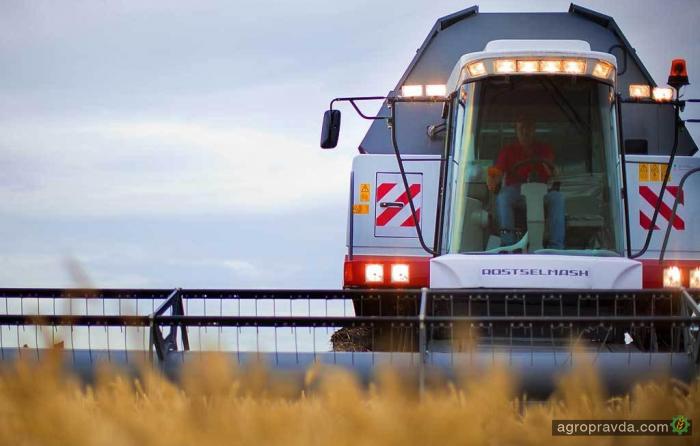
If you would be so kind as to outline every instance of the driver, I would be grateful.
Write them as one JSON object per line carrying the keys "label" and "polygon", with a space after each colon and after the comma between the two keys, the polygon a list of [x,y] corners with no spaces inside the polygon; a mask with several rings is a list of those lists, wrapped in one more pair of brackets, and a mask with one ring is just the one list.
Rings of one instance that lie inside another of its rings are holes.
{"label": "driver", "polygon": [[[521,184],[529,181],[546,182],[557,173],[554,164],[554,152],[550,146],[535,140],[535,121],[530,116],[520,115],[516,120],[515,125],[517,142],[503,147],[500,152],[493,166],[489,169],[487,179],[487,188],[494,193],[505,175],[505,183],[496,197],[496,211],[498,219],[502,246],[508,246],[517,242],[514,227],[514,209],[525,209],[525,200],[520,191]],[[563,195],[558,191],[551,190],[544,196],[544,203],[546,215],[546,226],[549,236],[547,247],[553,249],[564,249],[565,226],[564,212],[565,208]]]}

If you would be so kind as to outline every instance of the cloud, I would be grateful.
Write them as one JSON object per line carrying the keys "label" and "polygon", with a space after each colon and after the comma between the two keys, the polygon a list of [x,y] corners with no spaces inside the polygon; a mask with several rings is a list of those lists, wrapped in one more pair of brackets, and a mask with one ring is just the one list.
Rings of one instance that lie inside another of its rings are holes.
{"label": "cloud", "polygon": [[241,260],[225,260],[221,262],[225,267],[230,269],[237,274],[241,275],[247,278],[255,279],[262,276],[262,271],[251,263],[247,261]]}
{"label": "cloud", "polygon": [[[298,3],[266,1],[246,4],[239,2],[78,2],[68,9],[62,3],[39,0],[32,2],[0,2],[0,190],[0,226],[7,235],[0,240],[0,286],[72,286],[65,257],[74,256],[95,286],[252,288],[337,287],[341,285],[349,177],[352,157],[368,125],[345,107],[339,151],[321,151],[318,147],[320,115],[332,97],[386,93],[392,89],[437,18],[469,6],[462,1],[392,3],[371,1]],[[638,1],[601,2],[581,0],[589,8],[613,15],[657,81],[664,84],[670,57],[687,57],[690,74],[700,72],[697,42],[699,10],[692,2],[652,2],[638,9]],[[567,11],[569,0],[531,2],[494,0],[480,6],[482,12],[533,10]],[[688,97],[696,97],[699,89],[693,84],[685,92]],[[684,117],[695,117],[690,106]],[[377,106],[362,106],[370,114]]]}
{"label": "cloud", "polygon": [[43,125],[40,133],[27,126],[0,127],[0,167],[22,165],[21,169],[12,168],[13,174],[0,183],[0,212],[23,215],[97,215],[150,214],[165,215],[215,213],[278,213],[305,208],[346,195],[352,152],[322,152],[315,145],[282,135],[250,128],[228,128],[202,123],[155,121],[108,121],[84,124]]}
{"label": "cloud", "polygon": [[0,283],[2,287],[44,287],[67,286],[78,286],[71,283],[66,273],[64,261],[61,256],[48,253],[34,253],[30,254],[18,253],[4,254],[0,255]]}

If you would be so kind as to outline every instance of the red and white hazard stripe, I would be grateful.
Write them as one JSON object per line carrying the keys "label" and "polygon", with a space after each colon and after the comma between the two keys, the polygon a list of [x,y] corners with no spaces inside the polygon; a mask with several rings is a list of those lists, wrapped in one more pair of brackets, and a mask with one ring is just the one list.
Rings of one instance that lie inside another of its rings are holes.
{"label": "red and white hazard stripe", "polygon": [[[640,199],[639,221],[641,228],[648,230],[651,226],[651,221],[661,188],[660,186],[640,185],[639,188]],[[684,205],[684,200],[683,191],[679,190],[678,186],[667,186],[663,199],[659,207],[659,215],[656,222],[665,221],[666,225],[670,220],[672,212],[672,207],[675,200],[680,192],[679,205]],[[682,217],[679,215],[681,207],[679,206],[673,221],[673,229],[680,230],[685,230],[685,223]],[[654,230],[659,229],[659,225],[655,225]]]}
{"label": "red and white hazard stripe", "polygon": [[[377,186],[376,193],[376,202],[391,202],[400,203],[404,205],[403,207],[386,207],[377,212],[376,219],[376,227],[415,227],[415,223],[408,202],[408,196],[402,184],[394,183],[382,183]],[[421,186],[419,183],[409,184],[409,191],[412,197],[416,212],[416,217],[420,222],[420,205],[416,198],[421,194]]]}

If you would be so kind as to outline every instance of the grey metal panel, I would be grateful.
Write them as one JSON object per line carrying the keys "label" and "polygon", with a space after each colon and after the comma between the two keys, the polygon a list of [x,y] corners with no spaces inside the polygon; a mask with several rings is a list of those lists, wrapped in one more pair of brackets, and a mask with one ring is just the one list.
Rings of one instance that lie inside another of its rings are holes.
{"label": "grey metal panel", "polygon": [[[623,124],[623,135],[625,139],[646,139],[648,143],[649,155],[668,155],[672,149],[674,137],[674,113],[671,104],[652,105],[636,104],[623,104],[622,108]],[[697,146],[688,132],[682,129],[679,133],[678,146],[678,155],[693,155],[697,150]]]}
{"label": "grey metal panel", "polygon": [[[451,26],[456,23],[474,15],[478,14],[478,6],[473,6],[438,19],[437,21],[422,44],[418,49],[413,59],[404,73],[397,83],[397,88],[404,84],[408,75],[412,73],[415,66],[416,66],[434,37],[441,31]],[[449,68],[450,71],[454,63]],[[439,81],[434,82],[439,84]]]}
{"label": "grey metal panel", "polygon": [[637,55],[635,50],[620,29],[612,17],[608,16],[586,8],[571,3],[569,11],[570,14],[578,15],[599,24],[601,26],[610,30],[628,51],[628,56],[637,68],[639,68],[644,78],[644,82],[648,83],[653,86],[657,86],[650,74]]}
{"label": "grey metal panel", "polygon": [[[439,19],[433,27],[394,89],[398,91],[403,84],[426,84],[445,83],[452,69],[463,54],[483,50],[489,41],[500,39],[577,39],[589,42],[593,51],[607,52],[614,45],[621,45],[628,49],[627,71],[618,78],[620,91],[626,93],[630,83],[645,83],[655,85],[652,78],[615,22],[611,17],[572,4],[569,12],[553,13],[479,13],[476,6]],[[673,116],[669,106],[626,106],[623,110],[623,131],[625,138],[642,138],[648,140],[650,154],[663,154],[671,151]],[[429,104],[401,104],[397,110],[399,116],[397,124],[399,145],[403,154],[440,154],[444,146],[443,140],[430,140],[426,133],[426,126],[441,122],[441,107]],[[392,153],[389,133],[383,121],[374,121],[359,147],[360,153]],[[681,136],[678,154],[691,154],[698,149],[687,133]],[[622,66],[621,50],[612,51]],[[379,113],[385,116],[389,111],[384,103]]]}

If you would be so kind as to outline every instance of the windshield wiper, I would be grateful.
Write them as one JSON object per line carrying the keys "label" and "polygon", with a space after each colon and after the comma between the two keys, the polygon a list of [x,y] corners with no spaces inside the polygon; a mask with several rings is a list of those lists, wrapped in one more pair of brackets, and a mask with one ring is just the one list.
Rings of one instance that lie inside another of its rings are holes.
{"label": "windshield wiper", "polygon": [[584,121],[557,85],[553,83],[551,79],[547,78],[539,78],[538,80],[551,96],[567,118],[577,129],[584,137],[591,133],[591,128],[589,124]]}

